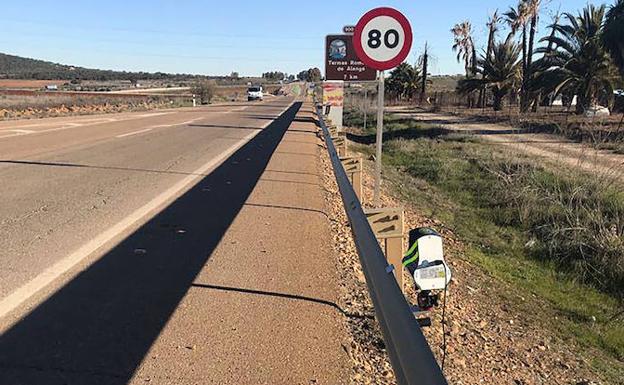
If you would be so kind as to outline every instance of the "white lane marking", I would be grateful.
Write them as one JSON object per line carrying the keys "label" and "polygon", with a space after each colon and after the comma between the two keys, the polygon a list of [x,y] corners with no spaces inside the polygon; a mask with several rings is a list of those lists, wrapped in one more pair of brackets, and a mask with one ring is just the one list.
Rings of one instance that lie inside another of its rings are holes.
{"label": "white lane marking", "polygon": [[117,134],[116,138],[122,138],[138,134],[151,131],[153,129],[151,128],[147,128],[145,129],[136,131],[124,134],[118,135]]}
{"label": "white lane marking", "polygon": [[[80,120],[77,122],[51,122],[31,124],[19,124],[15,126],[11,126],[3,128],[0,128],[0,131],[11,130],[16,129],[37,127],[50,126],[58,126],[62,127],[71,126],[81,126],[86,123],[97,124],[116,121],[119,119],[113,118],[101,118],[99,119],[88,119]],[[33,131],[33,133],[40,132],[45,132],[43,131]]]}
{"label": "white lane marking", "polygon": [[249,105],[241,107],[232,109],[224,112],[225,113],[239,112],[244,110],[252,106],[250,105]]}
{"label": "white lane marking", "polygon": [[[0,319],[18,307],[27,300],[53,282],[69,270],[128,229],[133,227],[138,228],[141,223],[145,223],[152,216],[156,214],[158,209],[188,190],[210,170],[228,157],[274,121],[268,121],[260,128],[253,131],[241,139],[217,156],[181,180],[113,226],[88,242],[69,255],[43,271],[31,280],[0,300]],[[294,102],[290,102],[277,116],[281,115],[292,106]],[[10,327],[13,325],[5,325],[0,333]]]}
{"label": "white lane marking", "polygon": [[[108,118],[86,119],[79,122],[56,123],[62,126],[43,130],[6,135],[0,137],[0,139],[26,135],[54,132],[73,128],[96,125],[112,122],[134,120],[147,117],[178,113],[180,111],[171,111],[173,112],[168,112],[145,114],[123,118]],[[185,122],[168,125],[159,125],[151,126],[151,128],[171,127],[179,125],[187,125],[204,118],[202,117]],[[39,124],[19,125],[20,128],[27,127],[36,127],[53,125],[54,123],[37,123]],[[242,111],[252,106],[250,105],[234,110],[230,110],[223,112],[216,112],[219,113],[229,113],[233,111]],[[0,132],[12,131],[12,129],[0,129]],[[86,124],[81,122],[89,122]]]}
{"label": "white lane marking", "polygon": [[59,124],[56,122],[51,122],[53,123],[47,122],[49,123],[44,123],[30,124],[26,124],[16,126],[18,127],[37,127],[49,125],[54,124]]}
{"label": "white lane marking", "polygon": [[25,135],[27,134],[22,134],[16,133],[18,134],[12,134],[1,136],[0,135],[0,139],[5,138],[7,138],[19,136]]}
{"label": "white lane marking", "polygon": [[165,115],[171,114],[177,112],[162,112],[158,113],[151,113],[139,115],[141,117],[151,117]]}
{"label": "white lane marking", "polygon": [[[4,136],[0,136],[0,138],[4,138],[13,136],[30,135],[60,131],[72,128],[91,126],[107,123],[111,122],[118,121],[117,119],[108,119],[105,121],[98,121],[91,123],[64,123],[61,126],[53,128],[41,130],[20,130],[22,131],[26,131],[17,135]],[[4,131],[19,131],[12,129],[10,130],[1,130]],[[31,127],[29,126],[23,126],[26,127]],[[129,118],[125,120],[130,120]]]}
{"label": "white lane marking", "polygon": [[198,118],[192,119],[191,120],[177,124],[175,125],[188,125],[194,123],[196,121],[203,119],[203,117]]}
{"label": "white lane marking", "polygon": [[204,117],[200,117],[191,120],[179,123],[167,124],[165,124],[150,126],[152,128],[157,128],[172,127],[176,126],[187,125],[199,120],[206,118]]}
{"label": "white lane marking", "polygon": [[0,131],[4,133],[5,132],[11,132],[25,134],[31,133],[36,131],[31,130],[15,129],[9,129],[7,130],[0,130]]}

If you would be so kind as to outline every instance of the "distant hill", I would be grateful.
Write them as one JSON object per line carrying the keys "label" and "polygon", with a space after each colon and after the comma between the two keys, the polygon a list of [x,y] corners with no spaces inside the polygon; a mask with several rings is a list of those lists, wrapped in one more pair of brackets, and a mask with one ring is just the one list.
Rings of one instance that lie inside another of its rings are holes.
{"label": "distant hill", "polygon": [[457,84],[460,79],[464,78],[464,75],[436,75],[430,77],[431,82],[432,82],[429,88],[429,92],[434,92],[455,91]]}
{"label": "distant hill", "polygon": [[0,79],[47,79],[70,80],[74,79],[87,80],[124,80],[147,79],[175,79],[202,78],[206,76],[181,74],[170,74],[158,72],[154,73],[117,71],[107,70],[91,69],[75,66],[61,64],[40,60],[0,53]]}

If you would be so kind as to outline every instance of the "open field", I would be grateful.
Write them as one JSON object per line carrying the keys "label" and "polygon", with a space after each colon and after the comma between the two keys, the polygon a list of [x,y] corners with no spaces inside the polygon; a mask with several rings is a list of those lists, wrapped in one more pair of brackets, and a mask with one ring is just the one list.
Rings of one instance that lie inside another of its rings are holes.
{"label": "open field", "polygon": [[[611,384],[620,384],[624,370],[624,331],[622,320],[623,273],[620,268],[623,249],[621,243],[622,219],[624,197],[621,188],[609,177],[588,177],[585,171],[562,165],[554,167],[540,161],[540,157],[503,146],[495,146],[475,135],[448,132],[414,120],[410,123],[403,116],[387,115],[386,127],[388,132],[385,142],[383,161],[386,177],[403,204],[411,206],[422,216],[438,221],[438,226],[451,231],[465,247],[462,258],[494,279],[504,284],[496,288],[505,299],[507,308],[513,308],[540,330],[542,341],[554,336],[579,353]],[[374,131],[354,128],[348,136],[365,155],[373,155]],[[361,127],[361,116],[348,114],[348,121],[352,126]],[[555,323],[545,321],[555,318]]]}
{"label": "open field", "polygon": [[421,104],[416,101],[390,102],[394,107],[417,108],[431,112],[438,112],[456,115],[474,123],[489,123],[506,124],[516,128],[529,129],[535,132],[543,132],[559,134],[574,140],[595,142],[618,141],[624,140],[624,113],[619,105],[610,116],[591,117],[575,114],[573,110],[560,106],[541,106],[534,112],[520,113],[518,105],[508,105],[501,111],[495,111],[490,108],[466,108],[465,97],[460,97],[454,92],[435,92],[429,95],[429,103]]}
{"label": "open field", "polygon": [[0,89],[8,88],[31,89],[39,89],[43,88],[47,85],[54,84],[62,84],[67,81],[61,80],[38,80],[16,79],[0,79]]}
{"label": "open field", "polygon": [[187,106],[191,104],[189,98],[134,95],[111,95],[90,93],[32,92],[0,91],[0,119],[18,119],[73,115],[153,109],[158,108]]}
{"label": "open field", "polygon": [[[160,108],[190,106],[192,105],[192,97],[188,88],[180,87],[169,90],[169,88],[159,89],[154,94],[150,93],[150,89],[137,90],[131,93],[113,92],[92,92],[48,91],[19,89],[10,89],[0,90],[0,119],[13,119],[86,114],[94,113],[115,112]],[[218,86],[212,102],[231,101],[245,101],[247,86],[236,85],[234,86]],[[268,85],[264,87],[266,93],[275,94],[281,89],[281,85]]]}

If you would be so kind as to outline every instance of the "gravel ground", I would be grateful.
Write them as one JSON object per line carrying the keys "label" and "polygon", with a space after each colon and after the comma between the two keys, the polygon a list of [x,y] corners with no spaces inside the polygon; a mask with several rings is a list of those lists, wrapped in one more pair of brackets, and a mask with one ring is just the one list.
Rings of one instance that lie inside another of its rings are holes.
{"label": "gravel ground", "polygon": [[[537,309],[548,305],[530,294],[519,293],[504,283],[493,278],[462,257],[464,246],[451,230],[437,220],[420,215],[410,207],[393,196],[393,187],[387,183],[382,190],[382,206],[405,206],[406,229],[425,226],[434,228],[444,236],[445,252],[454,274],[454,279],[448,290],[447,314],[444,322],[447,342],[444,372],[450,384],[502,384],[521,385],[564,384],[579,385],[600,384],[599,375],[593,372],[587,359],[576,353],[581,348],[544,330],[536,320],[534,312],[523,312],[520,305]],[[342,345],[353,363],[352,384],[392,384],[396,382],[386,354],[380,330],[375,320],[372,306],[333,173],[329,172],[324,175],[327,203],[334,236],[334,244],[338,257],[337,266],[342,276],[340,304],[351,316],[344,317],[351,338]],[[442,364],[443,344],[441,308],[432,313],[433,326],[423,330],[439,363]],[[364,177],[364,202],[372,202],[372,164],[366,161]],[[323,168],[330,170],[331,166],[326,151],[321,151]],[[413,290],[407,288],[409,302],[416,303]],[[515,297],[514,301],[508,301],[509,296]]]}
{"label": "gravel ground", "polygon": [[326,211],[329,215],[333,237],[333,246],[338,257],[336,262],[340,277],[340,293],[339,302],[341,307],[346,313],[344,318],[345,326],[349,336],[342,344],[352,363],[351,384],[396,384],[395,378],[385,350],[385,345],[378,325],[374,318],[374,310],[367,290],[364,276],[355,247],[346,215],[343,206],[327,152],[325,148],[321,152],[321,161],[322,169],[329,171],[323,174],[326,199]]}

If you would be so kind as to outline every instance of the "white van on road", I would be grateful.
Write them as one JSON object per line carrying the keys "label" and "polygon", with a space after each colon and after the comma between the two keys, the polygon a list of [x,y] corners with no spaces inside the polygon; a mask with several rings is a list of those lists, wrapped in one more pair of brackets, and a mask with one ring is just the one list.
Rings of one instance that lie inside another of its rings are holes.
{"label": "white van on road", "polygon": [[263,91],[262,86],[250,86],[247,91],[248,101],[259,100],[263,100]]}

